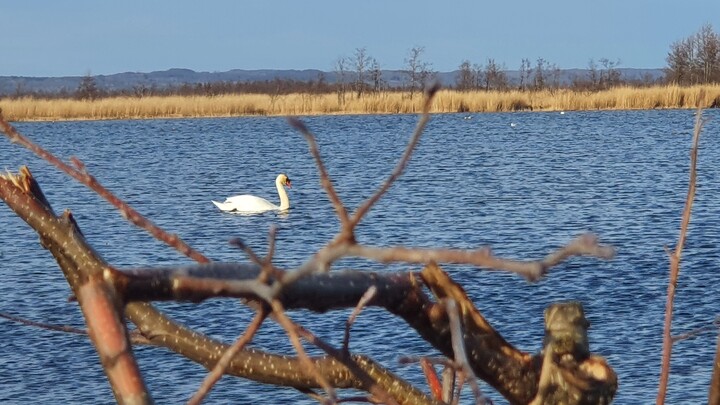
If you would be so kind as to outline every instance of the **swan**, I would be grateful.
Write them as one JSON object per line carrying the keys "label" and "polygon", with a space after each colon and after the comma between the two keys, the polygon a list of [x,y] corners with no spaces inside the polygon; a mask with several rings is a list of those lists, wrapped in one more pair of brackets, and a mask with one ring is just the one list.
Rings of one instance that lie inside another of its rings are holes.
{"label": "swan", "polygon": [[276,210],[282,211],[290,208],[289,198],[283,186],[291,188],[291,181],[287,175],[283,174],[279,174],[276,179],[275,183],[280,199],[280,205],[276,206],[267,200],[253,195],[240,195],[228,197],[224,202],[219,202],[212,200],[212,203],[216,205],[220,210],[228,212],[253,213],[259,213],[267,211]]}

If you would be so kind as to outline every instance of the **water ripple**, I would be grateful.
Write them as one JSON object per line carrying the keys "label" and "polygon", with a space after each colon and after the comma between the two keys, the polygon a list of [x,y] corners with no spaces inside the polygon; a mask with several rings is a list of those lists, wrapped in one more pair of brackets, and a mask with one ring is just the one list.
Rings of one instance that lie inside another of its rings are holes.
{"label": "water ripple", "polygon": [[[675,245],[687,183],[688,155],[693,119],[691,111],[660,111],[485,114],[469,121],[456,114],[434,115],[406,173],[359,226],[357,238],[365,244],[471,248],[490,245],[498,255],[522,259],[538,258],[582,232],[593,231],[618,248],[618,257],[610,263],[581,258],[559,266],[548,278],[532,285],[515,276],[460,266],[446,266],[482,311],[508,340],[523,350],[537,352],[543,337],[542,312],[551,301],[581,300],[591,322],[590,337],[593,350],[606,357],[621,378],[616,404],[651,402],[657,387],[668,263],[663,247]],[[317,172],[304,140],[280,118],[259,118],[39,123],[18,123],[20,130],[61,157],[78,156],[99,180],[157,223],[217,260],[246,260],[227,240],[238,237],[263,254],[269,228],[279,226],[277,265],[292,267],[301,263],[339,229],[331,205],[320,187]],[[93,350],[84,338],[21,327],[0,320],[0,403],[110,403],[114,402]],[[408,115],[307,117],[341,198],[349,207],[356,207],[382,183],[398,159],[418,117]],[[712,111],[701,144],[698,193],[678,287],[675,334],[709,324],[718,313],[719,301],[707,288],[720,283],[720,226],[716,202],[720,196],[720,154],[717,111]],[[57,210],[72,209],[89,240],[110,263],[125,267],[190,263],[186,259],[125,222],[108,204],[19,147],[0,146],[0,162],[12,169],[28,164]],[[0,209],[0,255],[3,261],[0,310],[41,321],[82,326],[82,318],[74,304],[66,302],[70,292],[51,256],[38,245],[36,235],[6,208]],[[368,309],[353,328],[352,350],[369,354],[415,383],[423,384],[417,368],[397,366],[398,355],[435,355],[435,351],[400,321],[380,310]],[[701,403],[705,399],[716,337],[711,333],[675,345],[668,402]],[[205,375],[201,367],[161,350],[138,347],[137,356],[157,403],[185,402]],[[166,303],[159,306],[175,318],[225,341],[236,338],[253,314],[233,300],[213,300],[202,304]],[[209,200],[247,192],[276,200],[273,181],[278,172],[287,172],[293,180],[289,215],[240,216],[218,212]],[[294,392],[229,378],[221,381],[207,403],[256,402],[271,396],[276,402],[309,402]],[[291,315],[334,345],[340,344],[347,311],[321,315],[299,310]],[[268,323],[253,345],[276,352],[293,353],[282,329]],[[407,265],[378,266],[363,260],[347,259],[337,266],[384,271],[418,269]]]}

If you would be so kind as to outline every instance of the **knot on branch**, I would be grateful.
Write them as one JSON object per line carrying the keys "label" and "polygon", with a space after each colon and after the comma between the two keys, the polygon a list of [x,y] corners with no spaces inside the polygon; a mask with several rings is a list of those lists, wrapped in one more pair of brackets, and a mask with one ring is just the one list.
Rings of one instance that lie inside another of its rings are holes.
{"label": "knot on branch", "polygon": [[578,302],[551,304],[545,311],[545,334],[541,375],[536,396],[531,405],[548,404],[609,404],[614,397],[617,387],[617,376],[602,357],[590,354],[587,332],[590,325],[585,317],[582,305]]}

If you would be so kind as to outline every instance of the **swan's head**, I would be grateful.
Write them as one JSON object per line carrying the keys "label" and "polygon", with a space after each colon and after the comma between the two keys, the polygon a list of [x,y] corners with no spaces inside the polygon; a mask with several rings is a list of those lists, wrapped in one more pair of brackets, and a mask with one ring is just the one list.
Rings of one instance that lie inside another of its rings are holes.
{"label": "swan's head", "polygon": [[280,185],[290,188],[292,187],[291,182],[291,181],[288,176],[284,174],[279,174],[276,180]]}

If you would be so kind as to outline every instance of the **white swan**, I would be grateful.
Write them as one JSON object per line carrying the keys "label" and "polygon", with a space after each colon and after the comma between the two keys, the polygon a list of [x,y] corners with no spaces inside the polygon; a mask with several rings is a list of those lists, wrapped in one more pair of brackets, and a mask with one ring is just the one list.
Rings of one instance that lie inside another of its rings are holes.
{"label": "white swan", "polygon": [[267,211],[276,210],[284,211],[290,208],[289,198],[283,186],[291,187],[291,181],[286,174],[279,174],[276,179],[275,183],[280,199],[280,204],[278,207],[265,199],[251,195],[240,195],[228,197],[224,202],[211,201],[221,210],[228,212],[251,213],[259,213]]}

